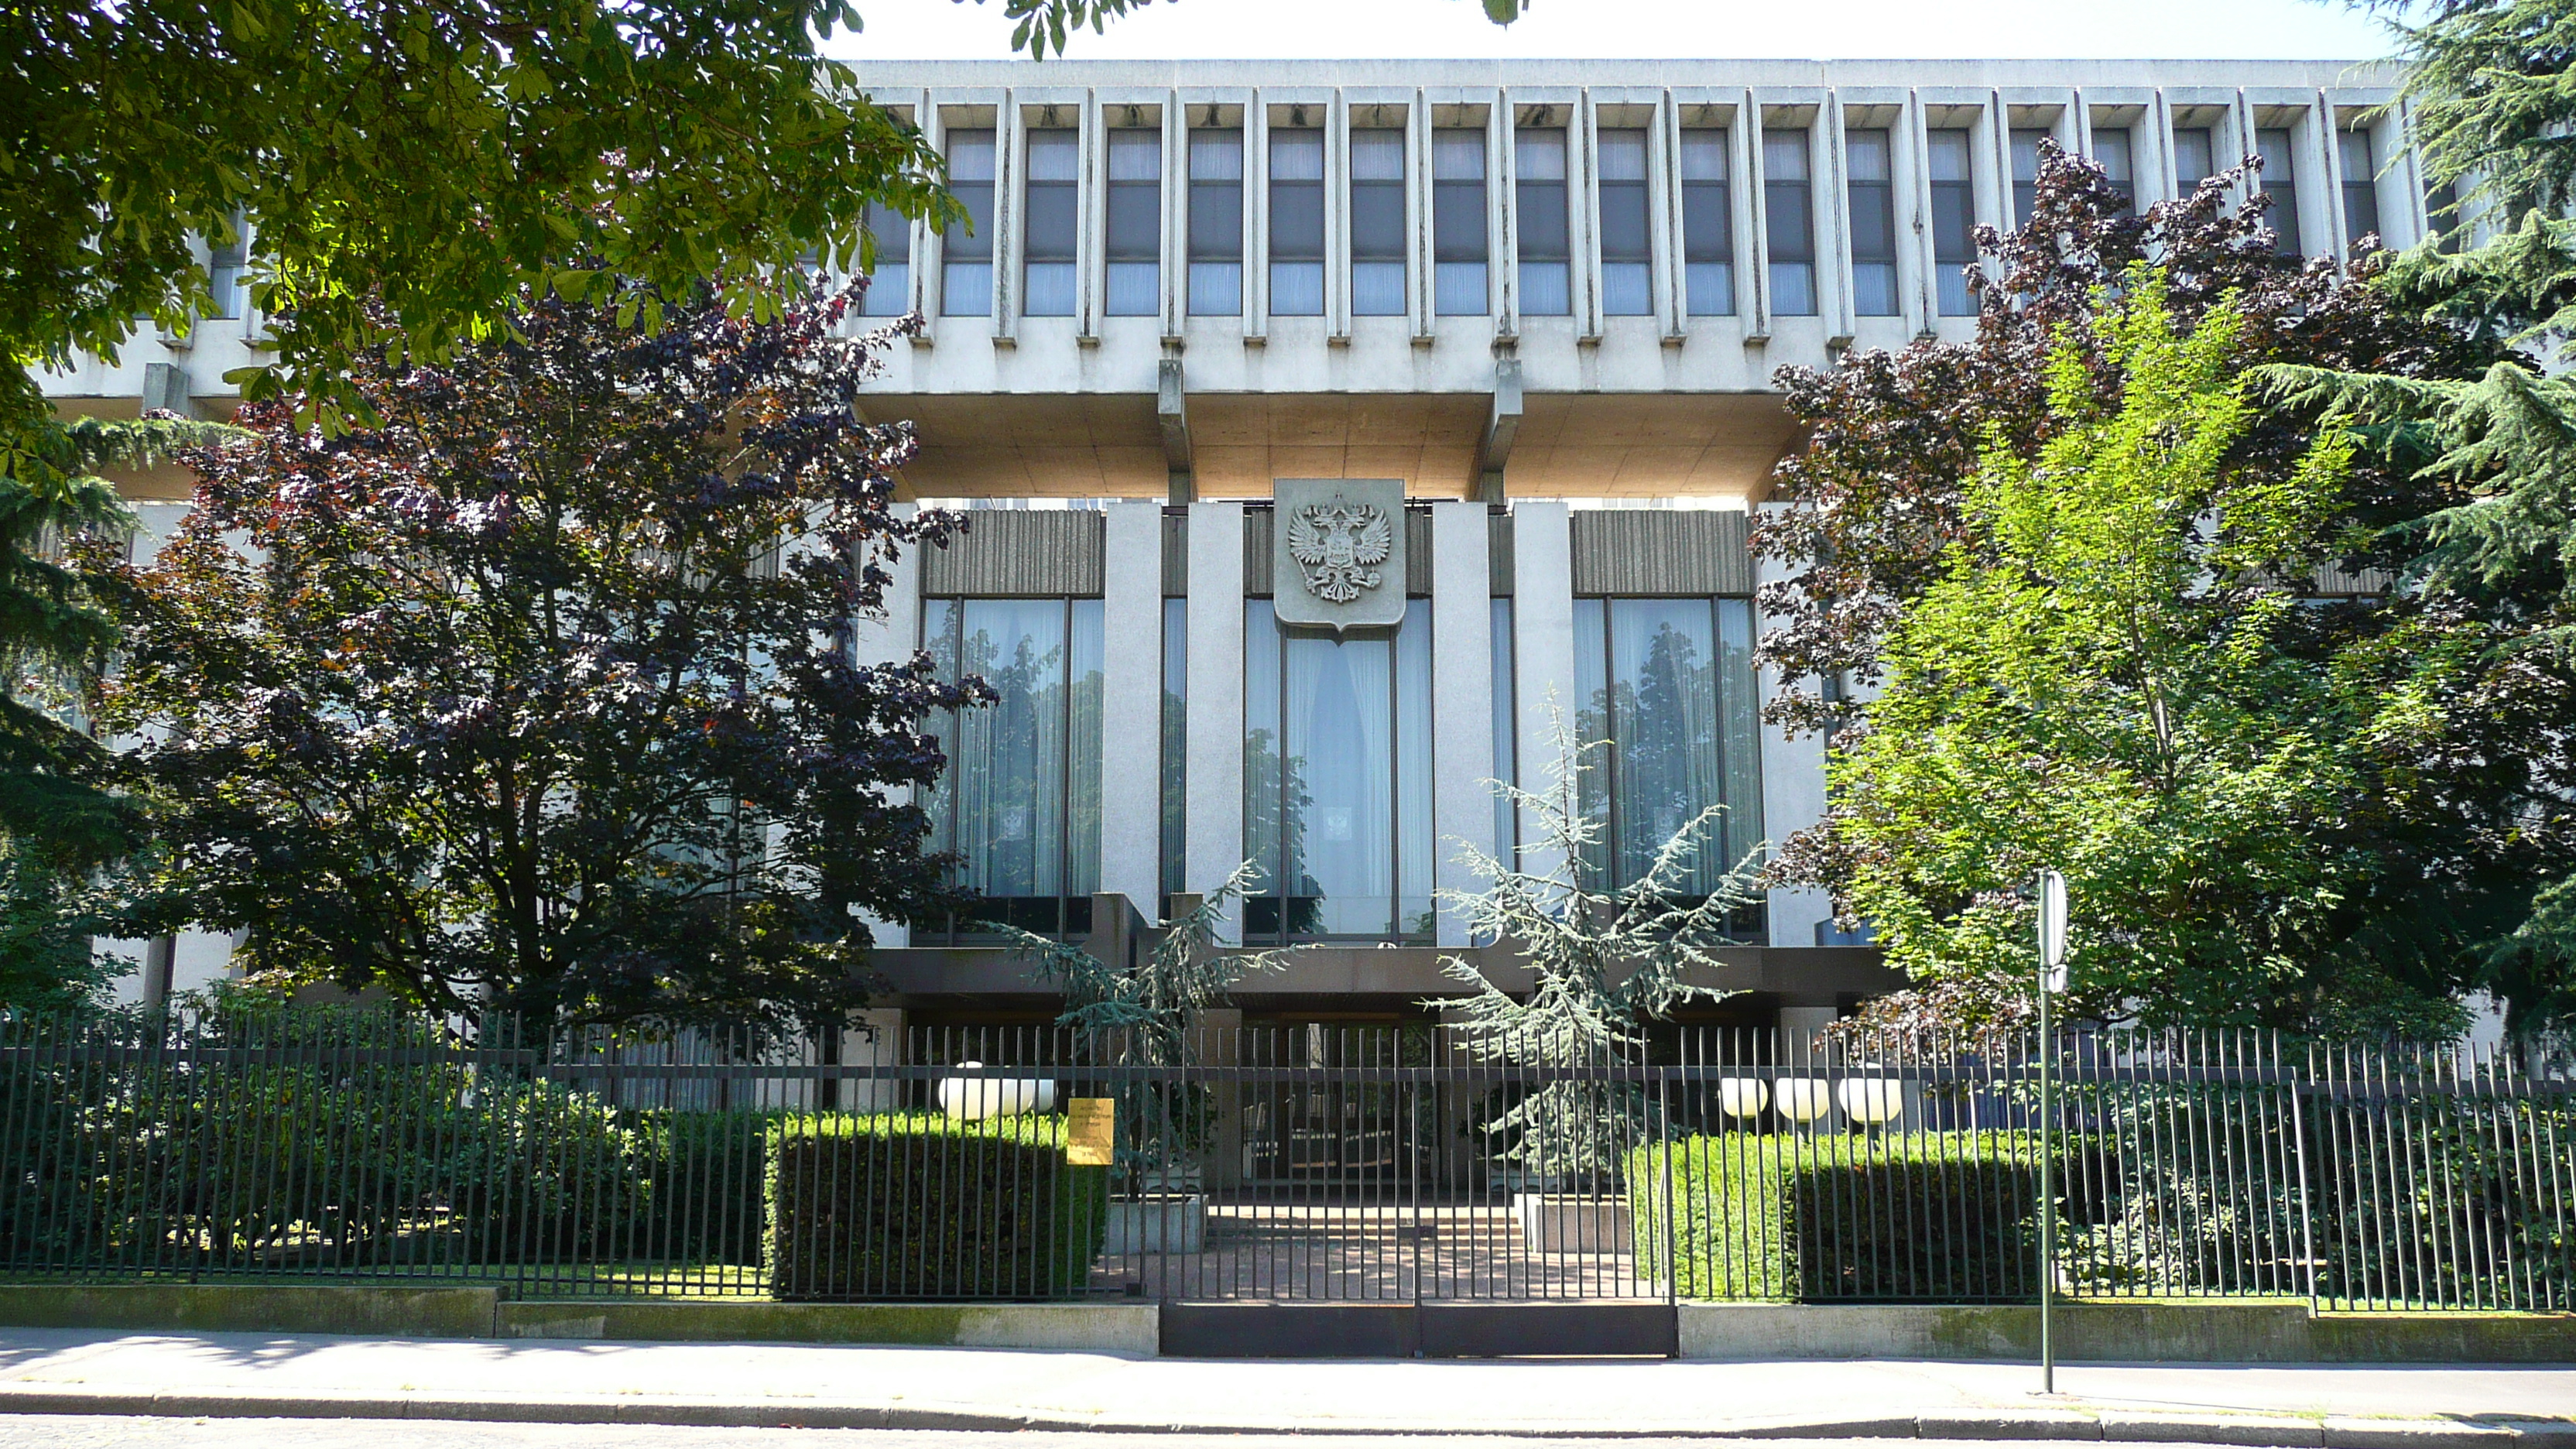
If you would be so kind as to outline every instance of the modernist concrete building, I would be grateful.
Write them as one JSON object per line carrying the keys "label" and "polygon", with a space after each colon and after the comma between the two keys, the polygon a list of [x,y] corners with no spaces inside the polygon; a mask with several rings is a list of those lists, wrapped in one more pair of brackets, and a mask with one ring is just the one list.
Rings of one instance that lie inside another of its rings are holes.
{"label": "modernist concrete building", "polygon": [[[1555,753],[1554,713],[1612,746],[1584,799],[1606,828],[1596,870],[1625,877],[1676,822],[1725,806],[1715,869],[1818,818],[1821,744],[1763,728],[1748,520],[1794,431],[1772,391],[1773,370],[1926,336],[1967,337],[1972,228],[2026,208],[2042,138],[2094,158],[2144,205],[2259,151],[2284,249],[2338,256],[2367,232],[2402,247],[2423,235],[2426,211],[2386,72],[2339,62],[1676,62],[1048,63],[869,64],[863,83],[930,135],[976,224],[943,234],[886,217],[869,314],[927,318],[864,402],[872,419],[915,421],[923,448],[902,479],[908,499],[975,511],[961,542],[905,563],[893,613],[863,646],[882,658],[924,647],[997,683],[1005,703],[949,725],[955,775],[936,802],[943,838],[1007,919],[1129,950],[1176,896],[1210,890],[1249,859],[1257,882],[1229,919],[1237,940],[1316,943],[1293,970],[1248,980],[1238,1003],[1255,1020],[1389,1020],[1450,989],[1436,956],[1470,944],[1434,889],[1470,886],[1456,843],[1508,851],[1527,831],[1484,782],[1536,778]],[[1744,919],[1724,1020],[1799,1025],[1889,984],[1868,947],[1839,939],[1813,894],[1778,890]],[[958,928],[887,935],[891,1003],[923,1023],[1039,1020],[1053,1014],[1018,964]],[[68,408],[222,410],[215,386],[259,324],[237,315],[52,380]],[[221,965],[223,941],[161,943],[146,978],[187,981]],[[134,481],[156,533],[185,505],[177,477]],[[238,257],[215,257],[218,296],[237,297]]]}

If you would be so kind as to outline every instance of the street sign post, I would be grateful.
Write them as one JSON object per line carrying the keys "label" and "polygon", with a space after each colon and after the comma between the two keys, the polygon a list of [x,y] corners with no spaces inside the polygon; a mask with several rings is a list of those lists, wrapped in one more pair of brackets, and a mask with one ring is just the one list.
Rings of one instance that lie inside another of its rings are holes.
{"label": "street sign post", "polygon": [[2038,885],[2038,941],[2040,968],[2038,1011],[2038,1063],[2040,1134],[2039,1191],[2039,1333],[2044,1393],[2054,1393],[2054,1362],[2051,1314],[2053,1294],[2056,1209],[2053,1180],[2054,1112],[2050,1067],[2054,1052],[2051,999],[2066,989],[2065,943],[2068,911],[2066,882],[2061,873],[2051,868],[2040,873]]}

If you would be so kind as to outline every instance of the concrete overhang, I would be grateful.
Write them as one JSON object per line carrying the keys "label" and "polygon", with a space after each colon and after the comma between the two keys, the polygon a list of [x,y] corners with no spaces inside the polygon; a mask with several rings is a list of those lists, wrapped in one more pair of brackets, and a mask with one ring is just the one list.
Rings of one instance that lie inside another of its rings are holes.
{"label": "concrete overhang", "polygon": [[[1272,394],[1191,392],[1187,400],[1187,430],[1196,497],[1266,499],[1274,477],[1399,477],[1417,498],[1476,497],[1479,460],[1494,418],[1491,394]],[[1513,497],[1760,497],[1776,460],[1796,443],[1797,429],[1776,395],[1767,393],[1549,394],[1526,394],[1508,464],[1506,490]],[[869,395],[864,408],[872,421],[912,420],[922,448],[900,477],[905,497],[1163,498],[1169,491],[1172,468],[1166,426],[1153,393]]]}

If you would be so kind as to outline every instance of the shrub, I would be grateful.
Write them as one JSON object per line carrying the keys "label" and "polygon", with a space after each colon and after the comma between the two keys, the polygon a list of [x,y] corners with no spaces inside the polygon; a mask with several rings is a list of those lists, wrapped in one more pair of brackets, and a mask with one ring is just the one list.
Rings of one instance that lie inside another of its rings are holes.
{"label": "shrub", "polygon": [[835,1115],[784,1117],[771,1126],[767,1141],[768,1265],[775,1295],[783,1299],[1055,1297],[1080,1291],[1101,1248],[1106,1226],[1108,1169],[1066,1164],[1061,1117],[1039,1116],[964,1123],[924,1114]]}
{"label": "shrub", "polygon": [[[1640,1147],[1631,1154],[1628,1179],[1640,1260],[1657,1276],[1672,1275],[1682,1296],[1711,1299],[2017,1299],[2035,1296],[2037,1160],[2026,1136],[2007,1133],[1939,1133],[1886,1138],[1744,1134],[1696,1137]],[[1674,1231],[1666,1229],[1667,1181]]]}
{"label": "shrub", "polygon": [[650,1144],[646,1166],[650,1212],[640,1219],[624,1256],[637,1259],[756,1266],[762,1261],[766,1208],[766,1139],[780,1114],[748,1111],[656,1111],[637,1114],[639,1128]]}

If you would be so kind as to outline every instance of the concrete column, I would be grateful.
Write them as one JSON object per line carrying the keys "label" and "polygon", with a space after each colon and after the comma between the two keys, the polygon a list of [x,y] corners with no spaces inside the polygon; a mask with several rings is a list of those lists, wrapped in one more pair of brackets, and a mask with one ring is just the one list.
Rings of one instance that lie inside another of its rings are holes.
{"label": "concrete column", "polygon": [[[1214,1130],[1201,1163],[1206,1188],[1222,1190],[1243,1185],[1244,1085],[1228,1082],[1213,1084],[1210,1089],[1214,1097]],[[1244,1012],[1235,1008],[1213,1008],[1200,1013],[1197,1061],[1207,1065],[1225,1067],[1244,1065]]]}
{"label": "concrete column", "polygon": [[[886,568],[891,577],[884,594],[884,612],[882,617],[857,619],[853,628],[855,657],[860,666],[895,663],[909,659],[920,645],[921,616],[919,548],[905,548]],[[877,947],[899,948],[910,946],[908,926],[865,916]],[[897,518],[912,518],[919,510],[915,503],[895,503],[890,510]],[[890,803],[899,803],[908,796],[907,790],[890,793]]]}
{"label": "concrete column", "polygon": [[[1488,510],[1482,502],[1433,502],[1432,616],[1433,784],[1436,885],[1443,890],[1473,892],[1483,883],[1456,857],[1466,841],[1492,852],[1493,799],[1487,781],[1496,774],[1492,757],[1491,614]],[[1445,948],[1469,945],[1467,922],[1462,913],[1445,907],[1438,914],[1435,943]]]}
{"label": "concrete column", "polygon": [[1836,1007],[1784,1006],[1779,1010],[1780,1061],[1786,1064],[1818,1063],[1827,1059],[1827,1053],[1820,1049],[1817,1039],[1820,1032],[1839,1018]]}
{"label": "concrete column", "polygon": [[1099,889],[1121,894],[1150,916],[1159,898],[1162,655],[1161,504],[1121,501],[1106,508],[1103,589],[1102,810]]}
{"label": "concrete column", "polygon": [[[1566,768],[1555,734],[1560,717],[1570,729],[1579,702],[1575,679],[1569,510],[1563,502],[1527,500],[1513,504],[1514,564],[1514,663],[1520,784],[1525,788],[1544,793]],[[1566,864],[1545,840],[1543,824],[1524,808],[1520,823],[1521,869],[1542,875]]]}
{"label": "concrete column", "polygon": [[[1190,504],[1188,548],[1188,624],[1185,847],[1186,879],[1176,884],[1193,891],[1214,891],[1244,859],[1242,808],[1244,619],[1243,508],[1236,502]],[[1241,940],[1240,902],[1230,905],[1219,935],[1228,943]]]}
{"label": "concrete column", "polygon": [[[1760,757],[1765,829],[1773,845],[1822,819],[1826,804],[1823,737],[1814,733],[1792,738],[1785,730],[1766,722],[1760,733]],[[1768,892],[1768,942],[1776,947],[1816,946],[1818,925],[1832,916],[1827,893],[1810,887],[1774,888]],[[1757,558],[1757,587],[1785,579],[1790,569],[1777,559]],[[1757,685],[1764,704],[1779,696],[1787,683],[1774,668],[1764,667]],[[1756,631],[1767,632],[1774,616],[1758,617]],[[1767,513],[1784,505],[1768,504],[1761,506]]]}

